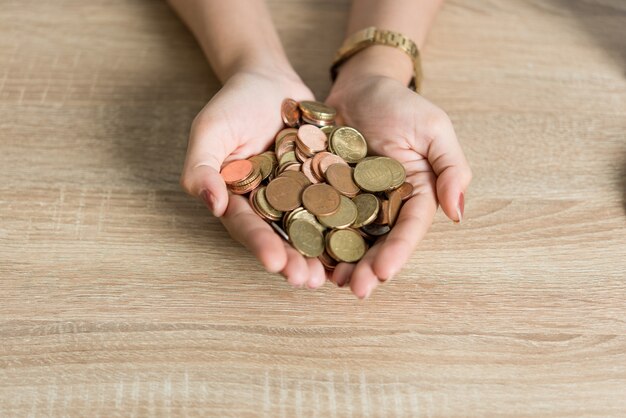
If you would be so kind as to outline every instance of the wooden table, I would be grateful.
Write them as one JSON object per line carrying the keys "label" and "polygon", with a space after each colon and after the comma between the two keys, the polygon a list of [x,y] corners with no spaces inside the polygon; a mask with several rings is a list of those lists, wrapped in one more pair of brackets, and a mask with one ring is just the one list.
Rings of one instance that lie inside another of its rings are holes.
{"label": "wooden table", "polygon": [[[0,417],[87,416],[443,417],[447,416],[626,417],[626,6],[622,0],[457,0],[446,3],[423,53],[426,96],[449,112],[476,175],[467,198],[466,222],[458,226],[439,216],[402,274],[363,302],[331,284],[316,292],[291,289],[280,277],[264,273],[253,257],[229,238],[219,222],[177,185],[191,119],[219,87],[194,40],[165,3],[147,0],[80,1],[3,1],[0,12]],[[272,11],[293,64],[321,99],[329,89],[327,66],[342,37],[348,1],[270,1]]]}

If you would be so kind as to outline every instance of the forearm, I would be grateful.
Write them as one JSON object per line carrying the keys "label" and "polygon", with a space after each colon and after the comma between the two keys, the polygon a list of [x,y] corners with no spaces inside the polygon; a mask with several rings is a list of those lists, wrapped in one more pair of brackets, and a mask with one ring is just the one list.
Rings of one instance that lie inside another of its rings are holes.
{"label": "forearm", "polygon": [[[421,51],[431,26],[441,5],[444,0],[353,0],[347,28],[347,36],[367,27],[372,26],[383,29],[399,32],[413,40]],[[372,46],[360,52],[343,64],[339,71],[338,84],[342,84],[347,78],[371,75],[381,75],[397,79],[407,84],[413,74],[413,66],[411,60],[403,51],[387,46]]]}
{"label": "forearm", "polygon": [[208,60],[219,79],[224,82],[237,71],[256,71],[260,69],[270,72],[291,72],[291,68],[271,19],[264,0],[167,0],[193,33],[200,44]]}

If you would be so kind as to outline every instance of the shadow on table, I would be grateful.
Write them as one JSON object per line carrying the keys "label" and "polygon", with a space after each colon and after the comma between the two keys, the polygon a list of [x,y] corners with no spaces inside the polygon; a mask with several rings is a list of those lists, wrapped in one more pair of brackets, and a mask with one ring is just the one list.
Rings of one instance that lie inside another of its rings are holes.
{"label": "shadow on table", "polygon": [[626,36],[625,32],[626,24],[626,2],[622,0],[551,0],[551,3],[556,7],[566,10],[573,14],[579,24],[607,54],[614,58],[617,63],[621,66],[623,73],[626,77]]}
{"label": "shadow on table", "polygon": [[[141,20],[142,31],[146,33],[145,50],[150,52],[146,57],[136,57],[137,63],[125,62],[125,68],[132,68],[125,82],[120,83],[115,97],[123,97],[124,101],[115,101],[103,107],[103,120],[108,126],[104,129],[112,153],[108,164],[123,175],[121,184],[111,186],[135,190],[145,200],[144,207],[138,208],[142,215],[150,217],[150,234],[177,241],[182,246],[191,250],[205,248],[211,242],[220,242],[226,239],[227,234],[217,219],[213,218],[201,202],[185,194],[179,184],[179,179],[185,158],[189,129],[195,116],[220,87],[194,38],[170,8],[164,2],[152,3],[141,3],[138,15],[131,18]],[[137,53],[141,52],[142,45],[137,45]],[[124,76],[118,72],[110,77]]]}
{"label": "shadow on table", "polygon": [[[570,12],[576,19],[581,28],[586,31],[598,46],[620,66],[622,75],[626,77],[626,2],[621,0],[550,0],[551,5]],[[622,156],[618,173],[619,178],[617,182],[621,190],[623,207],[626,213],[626,150]]]}

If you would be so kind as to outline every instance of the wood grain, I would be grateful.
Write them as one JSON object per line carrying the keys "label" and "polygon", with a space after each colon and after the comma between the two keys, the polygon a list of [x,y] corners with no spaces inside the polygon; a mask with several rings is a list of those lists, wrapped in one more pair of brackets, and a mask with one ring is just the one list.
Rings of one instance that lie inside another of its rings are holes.
{"label": "wood grain", "polygon": [[[164,3],[147,0],[3,1],[0,14],[0,277],[0,417],[87,416],[445,417],[450,416],[529,417],[622,417],[626,415],[626,127],[626,8],[621,0],[448,1],[423,52],[425,75],[424,94],[449,112],[476,175],[467,200],[467,221],[458,227],[440,215],[404,271],[365,302],[356,301],[346,290],[327,285],[317,292],[290,289],[280,277],[264,273],[254,259],[228,237],[218,221],[208,216],[202,205],[183,194],[178,185],[190,121],[219,86],[191,36]],[[294,65],[320,99],[328,92],[327,66],[342,37],[348,1],[271,1],[272,14]]]}

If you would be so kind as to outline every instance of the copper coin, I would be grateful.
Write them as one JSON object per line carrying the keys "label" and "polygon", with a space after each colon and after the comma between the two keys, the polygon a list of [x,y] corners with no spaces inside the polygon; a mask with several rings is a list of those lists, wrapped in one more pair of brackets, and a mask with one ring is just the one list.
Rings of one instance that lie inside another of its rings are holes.
{"label": "copper coin", "polygon": [[327,184],[321,183],[317,184],[314,184],[306,188],[302,194],[302,203],[307,210],[317,216],[329,216],[335,213],[339,210],[341,201],[341,195],[334,188]]}
{"label": "copper coin", "polygon": [[295,179],[288,177],[277,177],[267,185],[265,193],[267,201],[274,209],[285,212],[295,209],[301,205],[301,185]]}
{"label": "copper coin", "polygon": [[301,113],[298,102],[292,99],[287,98],[282,102],[281,109],[281,113],[282,119],[285,124],[290,127],[296,127],[299,122]]}
{"label": "copper coin", "polygon": [[396,190],[400,193],[402,200],[406,200],[411,197],[413,193],[413,189],[414,189],[412,184],[407,182],[405,182]]}
{"label": "copper coin", "polygon": [[295,149],[295,153],[296,157],[300,162],[304,162],[306,159],[310,158],[312,154],[308,153],[304,153],[298,145],[296,145]]}
{"label": "copper coin", "polygon": [[275,151],[276,157],[279,161],[284,157],[284,155],[290,152],[295,152],[295,145],[296,137],[291,135],[286,137],[281,141],[276,143]]}
{"label": "copper coin", "polygon": [[396,221],[399,214],[402,203],[402,199],[401,194],[398,190],[394,190],[388,194],[389,198],[388,211],[388,223],[390,227],[393,227]]}
{"label": "copper coin", "polygon": [[296,171],[294,170],[292,171],[285,171],[279,175],[281,176],[279,177],[288,177],[292,178],[298,182],[300,184],[302,189],[303,189],[307,187],[313,183],[305,176],[305,174],[300,171]]}
{"label": "copper coin", "polygon": [[315,184],[320,182],[320,180],[313,174],[311,165],[312,163],[312,159],[306,159],[302,164],[301,168],[302,172],[307,178],[311,183]]}
{"label": "copper coin", "polygon": [[325,153],[319,160],[319,170],[322,175],[325,176],[327,170],[331,165],[336,164],[342,164],[348,166],[347,162],[337,155],[329,153]]}
{"label": "copper coin", "polygon": [[304,147],[303,151],[311,151],[309,154],[317,153],[326,149],[327,143],[327,139],[325,134],[318,127],[311,125],[302,125],[298,130],[297,137]]}
{"label": "copper coin", "polygon": [[322,174],[320,165],[322,160],[323,159],[327,156],[332,154],[326,151],[324,151],[317,153],[312,159],[311,168],[314,175],[321,181],[325,180],[324,179],[323,172]]}
{"label": "copper coin", "polygon": [[260,184],[262,180],[262,176],[260,175],[260,171],[257,171],[258,174],[249,182],[240,186],[232,186],[230,189],[233,193],[241,195],[248,193],[257,188]]}
{"label": "copper coin", "polygon": [[388,225],[389,223],[389,200],[381,199],[380,204],[380,209],[377,217],[374,223],[380,225]]}
{"label": "copper coin", "polygon": [[354,183],[352,176],[352,169],[350,166],[339,163],[337,164],[333,164],[326,170],[326,178],[329,184],[342,194],[349,197],[354,197],[360,192],[360,188]]}
{"label": "copper coin", "polygon": [[252,174],[254,170],[254,166],[253,163],[247,160],[237,160],[228,164],[221,169],[221,174],[226,184],[230,185],[244,180]]}

